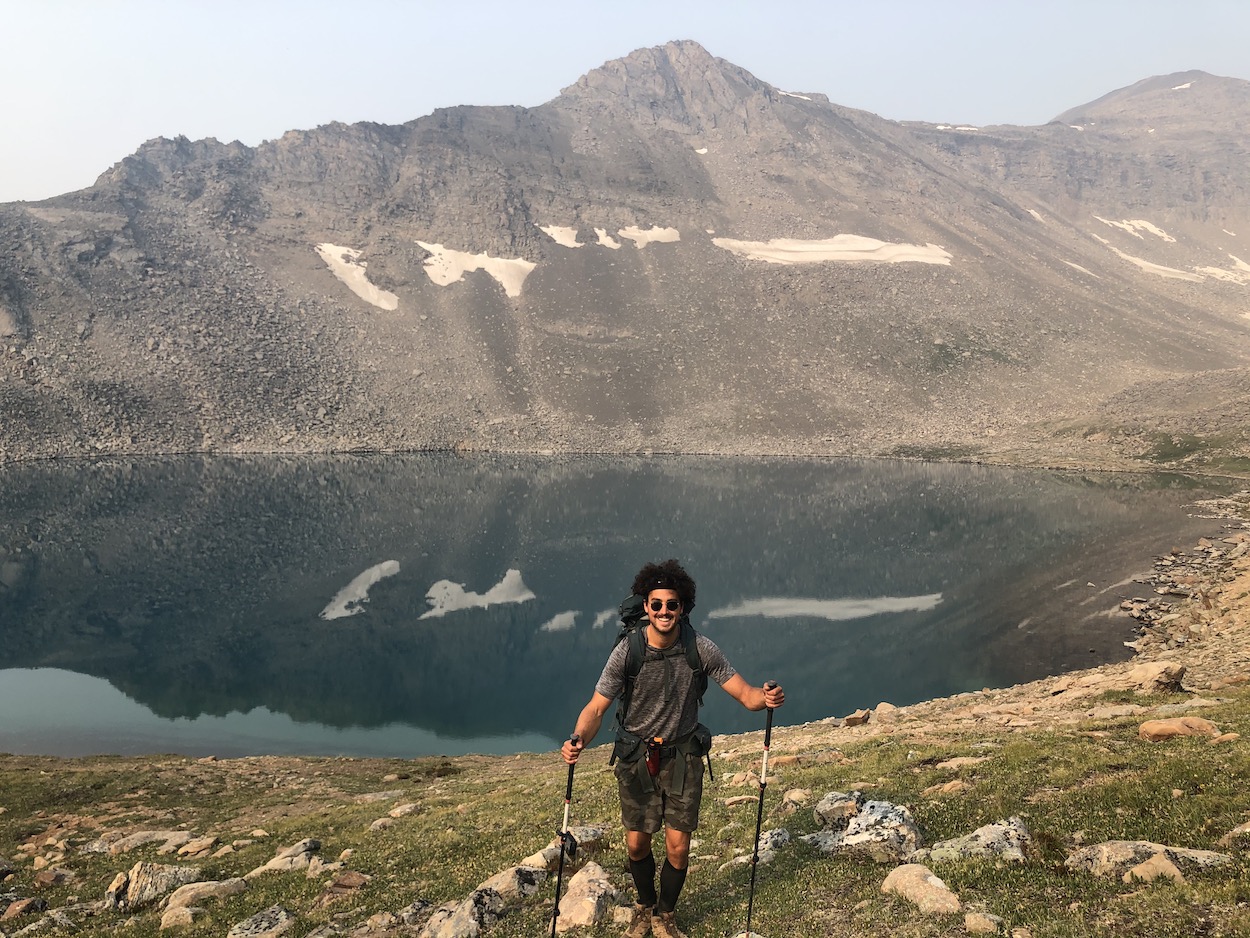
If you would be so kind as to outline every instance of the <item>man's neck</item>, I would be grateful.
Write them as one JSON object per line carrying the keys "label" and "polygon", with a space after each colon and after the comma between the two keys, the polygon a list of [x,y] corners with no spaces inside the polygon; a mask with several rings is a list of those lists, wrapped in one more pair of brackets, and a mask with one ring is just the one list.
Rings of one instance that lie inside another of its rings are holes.
{"label": "man's neck", "polygon": [[675,644],[680,634],[680,627],[679,625],[671,632],[666,636],[658,635],[656,630],[648,622],[646,636],[648,645],[657,650],[665,650]]}

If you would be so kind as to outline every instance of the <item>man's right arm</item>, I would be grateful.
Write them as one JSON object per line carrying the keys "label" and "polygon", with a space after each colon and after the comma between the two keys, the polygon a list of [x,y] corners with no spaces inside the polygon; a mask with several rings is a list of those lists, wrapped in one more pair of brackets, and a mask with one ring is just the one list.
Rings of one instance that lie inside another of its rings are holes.
{"label": "man's right arm", "polygon": [[594,738],[601,726],[603,718],[613,700],[596,691],[579,715],[574,733],[579,739],[576,745],[569,740],[564,741],[561,752],[565,762],[571,764],[576,762],[581,752]]}

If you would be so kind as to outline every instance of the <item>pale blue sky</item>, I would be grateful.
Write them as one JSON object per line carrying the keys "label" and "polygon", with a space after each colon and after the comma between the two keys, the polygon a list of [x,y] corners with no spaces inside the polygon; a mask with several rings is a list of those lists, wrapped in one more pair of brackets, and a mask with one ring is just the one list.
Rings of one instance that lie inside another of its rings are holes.
{"label": "pale blue sky", "polygon": [[894,119],[943,122],[1039,124],[1072,107],[1149,76],[1193,69],[1250,80],[1250,3],[1245,0],[861,0],[857,2],[622,0],[613,3],[383,0],[0,0],[0,86],[6,90],[0,125],[0,201],[41,198],[90,185],[96,176],[154,136],[214,137],[254,145],[294,128],[308,128],[335,120],[400,123],[454,104],[541,104],[590,69],[642,47],[689,38],[783,90],[823,92],[836,102]]}

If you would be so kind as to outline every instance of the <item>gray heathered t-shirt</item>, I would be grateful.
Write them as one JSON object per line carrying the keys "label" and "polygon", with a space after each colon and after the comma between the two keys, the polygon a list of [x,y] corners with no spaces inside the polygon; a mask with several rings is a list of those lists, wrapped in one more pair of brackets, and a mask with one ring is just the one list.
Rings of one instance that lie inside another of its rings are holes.
{"label": "gray heathered t-shirt", "polygon": [[[625,728],[643,738],[658,736],[666,740],[676,739],[690,733],[698,723],[698,699],[691,669],[686,659],[683,645],[679,640],[667,657],[647,645],[642,666],[635,680]],[[603,696],[616,699],[623,688],[628,651],[628,640],[620,642],[613,648],[595,688]],[[699,654],[709,681],[721,686],[737,672],[716,644],[701,633],[696,633]]]}

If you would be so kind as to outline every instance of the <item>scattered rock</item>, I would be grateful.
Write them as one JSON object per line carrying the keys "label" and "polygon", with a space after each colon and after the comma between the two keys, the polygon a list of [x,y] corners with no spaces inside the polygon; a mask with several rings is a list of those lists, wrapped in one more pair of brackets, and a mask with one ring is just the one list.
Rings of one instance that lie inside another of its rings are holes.
{"label": "scattered rock", "polygon": [[867,724],[871,716],[871,711],[864,709],[859,709],[844,718],[844,726],[849,727],[861,726]]}
{"label": "scattered rock", "polygon": [[201,871],[198,867],[178,866],[140,861],[127,872],[116,876],[106,892],[106,904],[111,907],[131,911],[150,905],[181,886],[200,880]]}
{"label": "scattered rock", "polygon": [[559,915],[556,922],[556,931],[560,933],[579,927],[594,927],[608,918],[609,912],[618,902],[618,892],[612,886],[604,869],[597,863],[589,862],[570,880],[567,893],[559,899]]}
{"label": "scattered rock", "polygon": [[254,915],[230,928],[226,938],[273,938],[286,932],[296,921],[296,916],[286,908],[276,905]]}
{"label": "scattered rock", "polygon": [[920,845],[920,832],[907,808],[880,801],[868,801],[847,823],[845,830],[827,830],[803,836],[799,839],[826,853],[840,853],[861,856],[878,863],[897,863],[911,856]]}
{"label": "scattered rock", "polygon": [[277,855],[265,864],[253,870],[245,875],[245,879],[252,879],[267,872],[306,869],[309,865],[312,857],[321,847],[320,841],[313,838],[306,838],[289,847],[279,851]]}
{"label": "scattered rock", "polygon": [[35,914],[45,911],[48,907],[45,899],[35,897],[15,900],[8,905],[5,911],[0,917],[0,921],[10,921],[24,915]]}
{"label": "scattered rock", "polygon": [[1001,917],[984,912],[974,911],[966,913],[964,920],[965,931],[970,934],[998,934],[1002,929],[1004,921]]}
{"label": "scattered rock", "polygon": [[913,903],[923,914],[934,915],[959,913],[962,907],[958,897],[948,888],[944,882],[923,865],[910,863],[898,866],[887,876],[881,888],[882,892],[896,894]]}
{"label": "scattered rock", "polygon": [[165,899],[163,905],[167,909],[198,905],[207,899],[219,899],[239,894],[246,890],[247,884],[244,879],[238,877],[219,881],[210,881],[189,883],[178,888]]}
{"label": "scattered rock", "polygon": [[501,872],[479,885],[478,889],[488,889],[498,893],[509,907],[517,905],[524,899],[536,893],[548,876],[548,871],[541,868],[517,865]]}
{"label": "scattered rock", "polygon": [[346,896],[352,896],[370,882],[371,876],[355,871],[346,871],[337,876],[328,884],[313,903],[313,908],[320,908]]}
{"label": "scattered rock", "polygon": [[1024,862],[1032,842],[1030,833],[1021,818],[1013,816],[1006,821],[986,825],[966,836],[936,843],[931,847],[917,852],[917,856],[933,861],[951,861],[977,857],[1014,862]]}
{"label": "scattered rock", "polygon": [[1211,851],[1173,847],[1146,841],[1110,841],[1082,848],[1070,853],[1064,865],[1071,870],[1090,873],[1096,876],[1119,876],[1154,856],[1161,854],[1178,867],[1189,866],[1195,869],[1209,869],[1231,862],[1231,856]]}
{"label": "scattered rock", "polygon": [[1184,883],[1185,879],[1178,867],[1168,859],[1166,855],[1160,853],[1153,856],[1124,873],[1122,878],[1125,883],[1136,881],[1151,882],[1159,878],[1166,878],[1178,883]]}
{"label": "scattered rock", "polygon": [[1147,721],[1139,726],[1138,737],[1143,740],[1154,742],[1164,741],[1179,736],[1205,736],[1214,738],[1220,735],[1219,729],[1210,721],[1197,717],[1177,717],[1167,719]]}

